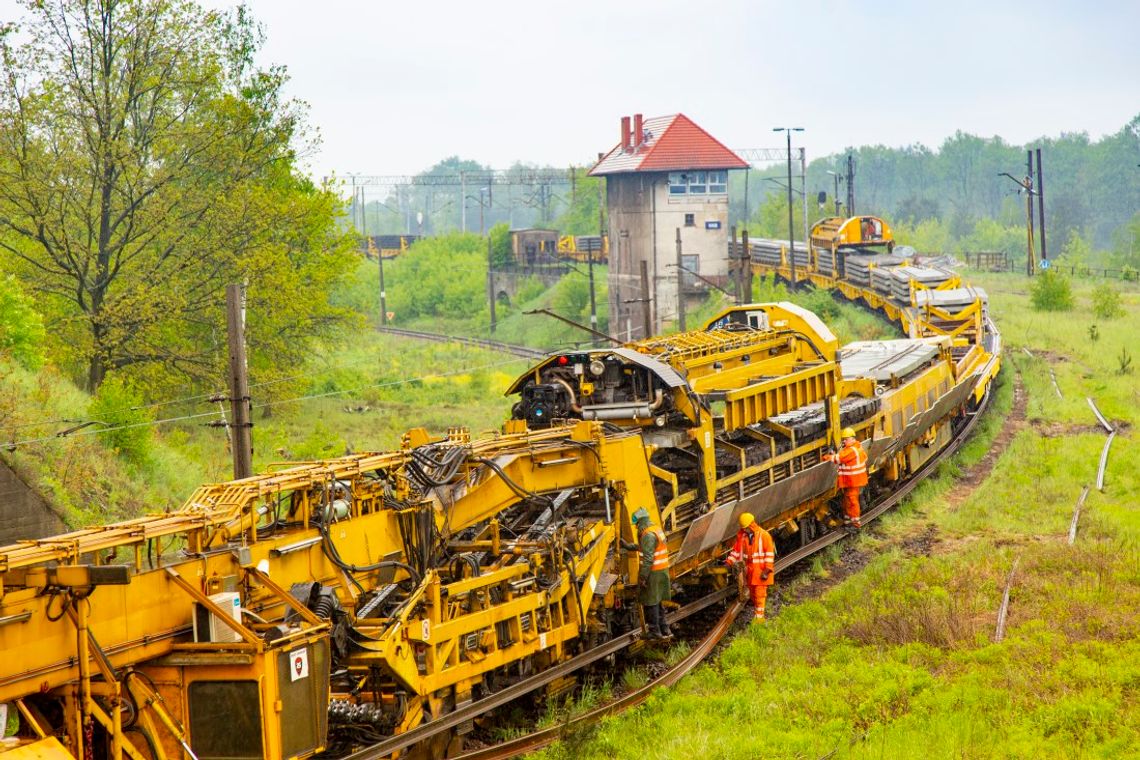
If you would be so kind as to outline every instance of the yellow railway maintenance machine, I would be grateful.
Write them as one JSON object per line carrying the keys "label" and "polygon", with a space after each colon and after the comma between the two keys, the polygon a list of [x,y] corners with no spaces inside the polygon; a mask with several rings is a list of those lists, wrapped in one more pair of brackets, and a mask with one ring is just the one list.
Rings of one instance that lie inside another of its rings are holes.
{"label": "yellow railway maintenance machine", "polygon": [[[621,541],[634,541],[631,514],[644,507],[667,534],[675,586],[694,598],[727,582],[717,563],[735,534],[738,514],[748,510],[773,532],[785,550],[835,525],[835,468],[820,457],[845,425],[854,427],[872,454],[874,488],[888,488],[943,447],[983,381],[984,350],[965,356],[956,345],[969,337],[933,336],[843,348],[815,315],[787,302],[728,308],[698,330],[614,347],[549,355],[508,389],[519,398],[501,432],[473,439],[460,427],[439,438],[413,429],[396,451],[281,466],[249,479],[200,487],[178,511],[0,548],[0,703],[19,713],[21,727],[10,757],[135,758],[232,758],[340,756],[446,715],[639,626],[636,554],[621,550]],[[469,722],[412,750],[419,757],[441,757],[459,747]],[[548,685],[548,693],[567,687],[565,678]]]}

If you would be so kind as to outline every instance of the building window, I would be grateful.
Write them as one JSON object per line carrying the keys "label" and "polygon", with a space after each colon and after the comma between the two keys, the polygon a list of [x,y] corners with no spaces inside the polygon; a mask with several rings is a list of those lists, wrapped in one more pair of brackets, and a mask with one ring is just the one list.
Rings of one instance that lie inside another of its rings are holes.
{"label": "building window", "polygon": [[708,194],[727,194],[727,171],[712,171],[708,173]]}
{"label": "building window", "polygon": [[672,195],[678,195],[685,194],[688,189],[688,174],[680,172],[670,172],[668,176],[669,192]]}
{"label": "building window", "polygon": [[691,213],[686,213],[684,216],[684,223],[686,227],[691,227],[695,226],[695,214]]}
{"label": "building window", "polygon": [[693,172],[689,174],[689,194],[705,194],[707,190],[707,172]]}

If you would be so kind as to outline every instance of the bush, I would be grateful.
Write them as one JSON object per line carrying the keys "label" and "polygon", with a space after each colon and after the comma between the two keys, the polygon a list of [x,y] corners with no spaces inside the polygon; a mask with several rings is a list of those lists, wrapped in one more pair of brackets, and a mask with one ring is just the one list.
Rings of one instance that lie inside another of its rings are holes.
{"label": "bush", "polygon": [[1125,311],[1122,305],[1120,294],[1111,284],[1105,283],[1095,288],[1092,295],[1093,307],[1094,314],[1101,319],[1113,319],[1123,316]]}
{"label": "bush", "polygon": [[99,433],[98,437],[102,442],[133,463],[140,464],[147,461],[151,439],[151,427],[146,425],[154,419],[148,409],[141,408],[143,401],[141,395],[113,374],[101,384],[88,409],[89,418],[103,428],[111,428]]}
{"label": "bush", "polygon": [[513,257],[510,233],[510,227],[508,223],[502,222],[491,227],[487,234],[491,241],[492,253],[492,262],[496,268],[506,267],[513,263]]}
{"label": "bush", "polygon": [[390,308],[398,324],[422,317],[468,318],[481,314],[487,307],[487,241],[477,235],[454,233],[418,241],[386,267],[386,284]]}
{"label": "bush", "polygon": [[41,347],[45,334],[42,318],[34,309],[13,276],[0,277],[0,354],[7,353],[27,369],[36,369],[43,363],[43,357]]}
{"label": "bush", "polygon": [[1069,311],[1075,305],[1070,283],[1066,278],[1049,268],[1037,276],[1031,286],[1031,301],[1034,309],[1038,311]]}
{"label": "bush", "polygon": [[520,306],[528,303],[536,299],[546,292],[547,288],[543,282],[537,277],[527,277],[516,289],[514,303]]}

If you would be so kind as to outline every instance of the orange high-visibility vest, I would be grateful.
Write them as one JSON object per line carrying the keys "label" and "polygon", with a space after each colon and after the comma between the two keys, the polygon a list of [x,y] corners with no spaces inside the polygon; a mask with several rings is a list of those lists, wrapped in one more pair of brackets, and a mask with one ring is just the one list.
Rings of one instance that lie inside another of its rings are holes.
{"label": "orange high-visibility vest", "polygon": [[866,486],[868,481],[867,472],[867,455],[858,441],[854,440],[851,444],[845,445],[835,458],[838,466],[838,479],[837,484],[840,489],[860,487]]}
{"label": "orange high-visibility vest", "polygon": [[[775,546],[770,534],[756,523],[753,531],[752,526],[739,530],[732,550],[729,555],[729,561],[733,564],[742,560],[745,564],[745,581],[748,586],[772,585],[774,572]],[[761,577],[766,569],[769,574],[767,580]]]}
{"label": "orange high-visibility vest", "polygon": [[651,571],[667,570],[669,566],[669,552],[666,537],[662,531],[654,528],[649,531],[656,537],[657,541],[654,552]]}

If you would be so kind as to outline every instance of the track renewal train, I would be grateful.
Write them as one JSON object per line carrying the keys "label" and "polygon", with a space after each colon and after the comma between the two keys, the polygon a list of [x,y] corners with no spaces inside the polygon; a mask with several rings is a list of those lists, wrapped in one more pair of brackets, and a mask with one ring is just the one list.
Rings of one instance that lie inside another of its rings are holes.
{"label": "track renewal train", "polygon": [[[276,466],[252,478],[200,487],[179,510],[0,548],[0,701],[19,727],[4,743],[13,758],[287,758],[368,756],[368,747],[395,747],[410,756],[441,757],[459,750],[471,720],[402,749],[391,740],[538,680],[548,694],[571,687],[574,673],[558,667],[642,625],[636,600],[638,561],[621,543],[635,540],[629,516],[644,507],[668,537],[674,588],[682,599],[699,598],[728,584],[718,561],[726,552],[740,513],[750,511],[772,532],[782,553],[837,526],[835,467],[820,458],[842,427],[853,427],[869,453],[872,491],[888,492],[937,455],[987,394],[1000,362],[1000,339],[984,311],[984,295],[952,308],[930,294],[962,290],[954,275],[934,285],[907,278],[905,298],[821,271],[814,259],[797,274],[897,320],[909,338],[840,345],[820,318],[789,302],[729,307],[698,330],[648,340],[549,355],[518,378],[508,390],[518,398],[501,431],[476,438],[460,427],[439,436],[411,429],[398,450]],[[769,241],[752,241],[755,270],[790,277],[786,251]]]}

